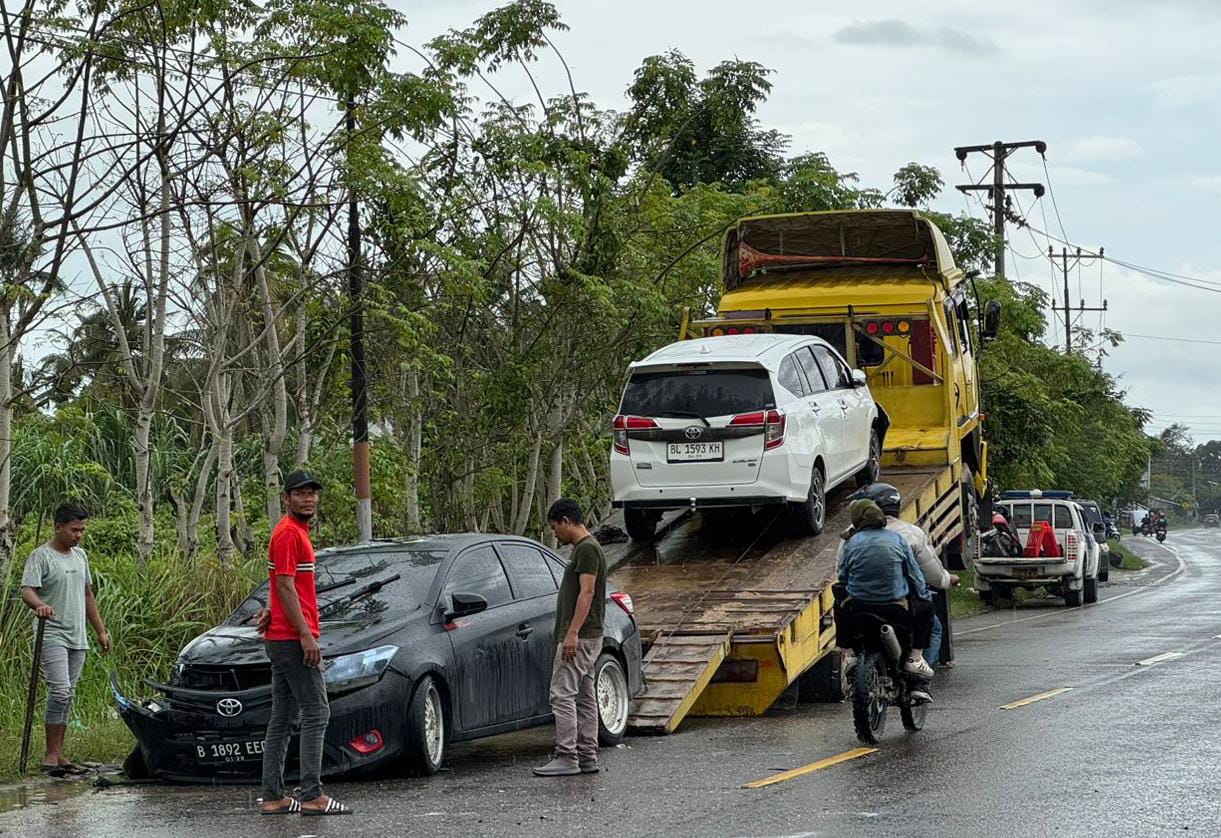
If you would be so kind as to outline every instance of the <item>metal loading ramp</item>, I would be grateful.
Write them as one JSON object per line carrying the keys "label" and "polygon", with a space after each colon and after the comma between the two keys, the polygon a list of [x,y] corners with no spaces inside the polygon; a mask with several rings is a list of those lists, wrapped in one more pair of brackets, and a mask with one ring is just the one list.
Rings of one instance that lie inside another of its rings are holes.
{"label": "metal loading ramp", "polygon": [[[745,716],[762,714],[800,676],[834,648],[831,585],[841,533],[850,525],[846,490],[829,497],[825,532],[813,538],[785,538],[782,519],[768,525],[762,515],[725,527],[695,514],[673,521],[654,543],[615,545],[609,549],[613,584],[633,597],[638,628],[647,651],[643,663],[644,691],[634,699],[628,722],[629,731],[662,734],[674,732],[686,716]],[[938,486],[941,470],[891,469],[881,478],[895,484],[904,495],[905,512],[932,532],[942,528],[943,494],[951,505],[958,491]]]}

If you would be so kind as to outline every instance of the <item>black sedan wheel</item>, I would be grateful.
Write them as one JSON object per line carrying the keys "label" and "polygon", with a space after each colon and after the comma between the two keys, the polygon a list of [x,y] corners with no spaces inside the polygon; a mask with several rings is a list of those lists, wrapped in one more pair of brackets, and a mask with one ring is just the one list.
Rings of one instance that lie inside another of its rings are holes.
{"label": "black sedan wheel", "polygon": [[620,661],[611,652],[604,652],[596,661],[594,672],[595,690],[598,705],[599,723],[599,743],[603,746],[613,746],[619,744],[624,738],[631,701],[626,673]]}
{"label": "black sedan wheel", "polygon": [[410,704],[406,730],[405,760],[408,771],[415,775],[424,776],[436,773],[440,768],[444,754],[445,738],[444,704],[435,680],[432,676],[425,676],[416,688]]}

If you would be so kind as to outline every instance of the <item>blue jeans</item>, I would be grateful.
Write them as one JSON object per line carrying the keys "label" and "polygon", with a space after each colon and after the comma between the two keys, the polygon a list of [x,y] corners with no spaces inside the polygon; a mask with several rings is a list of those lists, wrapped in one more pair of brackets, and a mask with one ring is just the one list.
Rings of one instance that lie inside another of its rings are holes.
{"label": "blue jeans", "polygon": [[928,647],[924,653],[924,657],[930,666],[934,668],[938,665],[943,632],[943,627],[939,617],[935,615],[933,619],[933,625],[930,642]]}

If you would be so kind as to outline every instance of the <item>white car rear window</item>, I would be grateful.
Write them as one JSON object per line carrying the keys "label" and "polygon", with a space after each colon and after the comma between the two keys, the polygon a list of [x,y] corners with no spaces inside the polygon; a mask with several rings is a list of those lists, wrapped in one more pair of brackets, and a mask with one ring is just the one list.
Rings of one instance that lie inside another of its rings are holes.
{"label": "white car rear window", "polygon": [[761,368],[711,369],[653,372],[638,372],[632,375],[625,390],[620,413],[627,415],[682,418],[725,416],[776,407],[775,399],[768,371]]}

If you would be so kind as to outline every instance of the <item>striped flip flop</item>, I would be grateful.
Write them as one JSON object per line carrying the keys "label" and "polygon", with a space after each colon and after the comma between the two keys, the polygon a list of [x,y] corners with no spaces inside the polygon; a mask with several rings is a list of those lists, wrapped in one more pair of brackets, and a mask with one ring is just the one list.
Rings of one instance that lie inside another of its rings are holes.
{"label": "striped flip flop", "polygon": [[301,813],[304,816],[349,815],[355,813],[352,809],[330,797],[326,806],[321,809],[306,807],[302,807]]}

